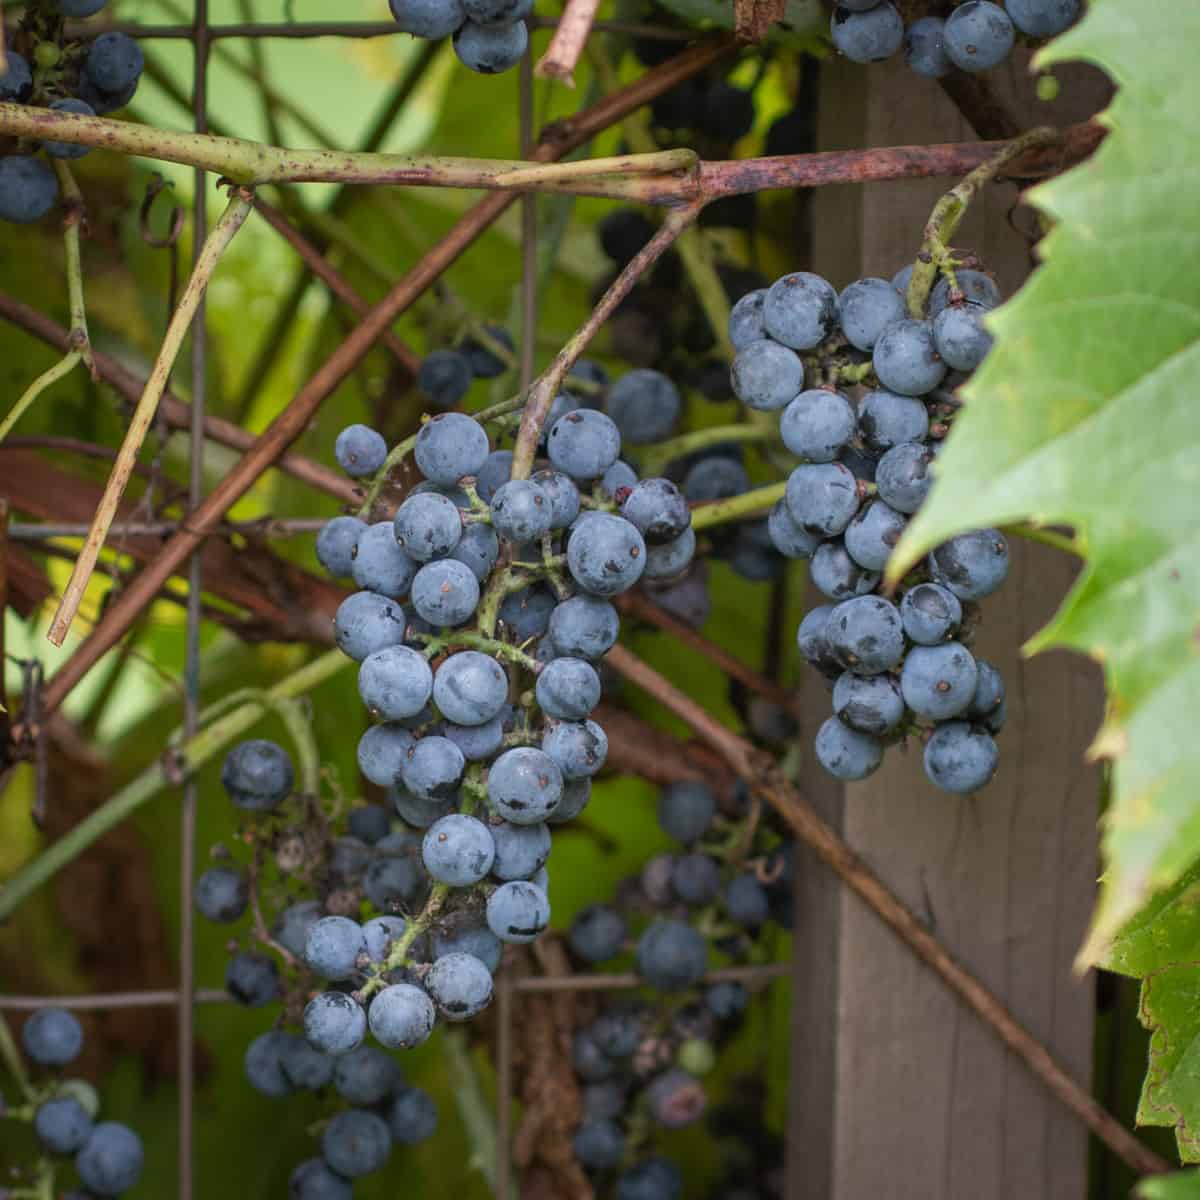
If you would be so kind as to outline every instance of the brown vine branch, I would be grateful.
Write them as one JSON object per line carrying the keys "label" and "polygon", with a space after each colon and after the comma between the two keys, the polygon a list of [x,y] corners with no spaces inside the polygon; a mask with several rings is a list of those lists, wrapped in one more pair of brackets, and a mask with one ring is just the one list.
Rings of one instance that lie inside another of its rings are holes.
{"label": "brown vine branch", "polygon": [[600,5],[598,0],[568,0],[546,51],[536,65],[535,72],[539,77],[555,79],[569,87],[575,87],[573,73],[586,44]]}
{"label": "brown vine branch", "polygon": [[1139,1174],[1158,1174],[1172,1169],[1167,1162],[1147,1148],[1074,1079],[1051,1052],[1009,1012],[1008,1008],[947,950],[929,930],[779,773],[774,761],[716,720],[703,707],[619,643],[609,651],[605,662],[689,725],[691,729],[721,753],[732,768],[775,808],[796,834],[904,943],[1028,1067],[1044,1086],[1117,1156]]}
{"label": "brown vine branch", "polygon": [[[176,534],[106,611],[89,637],[48,682],[43,701],[46,713],[54,711],[82,678],[116,644],[166,580],[217,525],[229,509],[304,430],[324,400],[350,374],[383,330],[404,311],[516,200],[513,194],[493,193],[469,210],[411,271],[398,282],[353,331],[192,514],[187,528]],[[731,53],[735,43],[723,37],[693,47],[580,113],[547,128],[532,157],[540,161],[552,161],[586,143],[592,136],[622,119],[626,114]]]}

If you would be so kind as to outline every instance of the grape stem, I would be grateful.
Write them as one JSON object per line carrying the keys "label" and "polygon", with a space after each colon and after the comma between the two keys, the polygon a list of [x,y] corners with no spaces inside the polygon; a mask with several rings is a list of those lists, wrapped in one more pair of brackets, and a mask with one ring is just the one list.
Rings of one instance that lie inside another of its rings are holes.
{"label": "grape stem", "polygon": [[448,1064],[454,1096],[471,1148],[470,1165],[480,1171],[493,1193],[496,1185],[496,1130],[490,1107],[482,1091],[478,1074],[473,1065],[465,1032],[460,1029],[448,1029],[443,1033],[442,1046]]}
{"label": "grape stem", "polygon": [[35,1093],[24,1067],[23,1061],[5,1017],[0,1012],[0,1058],[28,1101],[33,1102],[35,1098]]}
{"label": "grape stem", "polygon": [[[454,631],[443,636],[431,634],[414,634],[409,636],[424,643],[427,654],[437,655],[449,649],[466,648],[478,650],[514,663],[535,674],[540,668],[538,661],[515,646],[484,634],[468,631]],[[522,580],[521,586],[526,586]]]}
{"label": "grape stem", "polygon": [[1021,538],[1025,540],[1045,545],[1078,558],[1083,558],[1084,554],[1075,537],[1058,533],[1054,531],[1026,524],[1013,524],[1000,528],[1004,534]]}
{"label": "grape stem", "polygon": [[680,435],[659,443],[643,456],[641,462],[643,477],[658,475],[672,461],[711,447],[727,443],[755,442],[768,440],[778,436],[777,422],[766,424],[752,424],[744,423],[711,426]]}
{"label": "grape stem", "polygon": [[720,524],[741,520],[769,511],[785,494],[786,480],[777,483],[750,490],[739,495],[698,505],[692,509],[692,527],[699,530]]}
{"label": "grape stem", "polygon": [[19,420],[38,398],[43,393],[71,372],[82,360],[82,353],[78,350],[72,350],[35,379],[20,397],[0,424],[0,443],[4,440]]}
{"label": "grape stem", "polygon": [[80,233],[84,215],[84,203],[81,191],[67,162],[56,157],[54,165],[64,203],[64,247],[68,287],[70,322],[69,340],[72,348],[78,351],[93,380],[98,378],[89,337],[84,296],[80,243]]}

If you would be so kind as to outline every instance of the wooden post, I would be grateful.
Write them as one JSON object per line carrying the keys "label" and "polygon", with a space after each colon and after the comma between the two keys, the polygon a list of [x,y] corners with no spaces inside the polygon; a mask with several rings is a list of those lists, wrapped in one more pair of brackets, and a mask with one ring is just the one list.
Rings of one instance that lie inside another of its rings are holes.
{"label": "wooden post", "polygon": [[[1095,893],[1099,778],[1083,755],[1100,722],[1103,694],[1099,671],[1061,652],[1024,661],[1019,647],[1053,612],[1073,579],[1075,563],[1043,546],[1015,543],[1012,574],[1003,590],[986,601],[976,652],[1001,668],[1008,691],[1008,725],[1000,737],[1001,767],[991,786],[963,799],[937,792],[924,777],[918,746],[890,753],[879,773],[859,784],[839,787],[810,760],[802,786],[887,882],[1085,1083],[1091,1076],[1094,983],[1071,972]],[[1087,1182],[1086,1133],[878,921],[809,856],[801,852],[795,935],[796,972],[789,1200],[1083,1200]],[[975,135],[936,82],[914,76],[900,61],[868,68],[834,60],[823,68],[819,149],[967,140]],[[861,275],[889,276],[913,257],[931,207],[951,181],[914,181],[819,190],[814,203],[814,268],[840,288]],[[955,244],[976,250],[1011,295],[1031,269],[1030,246],[1009,221],[1017,190],[1003,184],[972,207]],[[1104,104],[1104,84],[1094,73],[1062,71],[1063,94],[1053,106],[1035,101],[1022,57],[989,77],[1008,96],[1022,127],[1085,118]],[[830,709],[827,690],[807,673],[805,747]]]}

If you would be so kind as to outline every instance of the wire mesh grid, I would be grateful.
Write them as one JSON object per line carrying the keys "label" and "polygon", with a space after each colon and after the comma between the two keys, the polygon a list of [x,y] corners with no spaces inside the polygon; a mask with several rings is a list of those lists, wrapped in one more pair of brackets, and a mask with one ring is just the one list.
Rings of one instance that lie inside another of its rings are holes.
{"label": "wire mesh grid", "polygon": [[[193,912],[186,900],[194,888],[196,852],[196,783],[189,777],[180,787],[180,904],[179,988],[76,995],[0,995],[0,1012],[60,1007],[91,1011],[171,1007],[177,1012],[179,1101],[178,1130],[178,1198],[192,1200],[194,1193],[193,1127],[195,1090],[194,1007],[235,1002],[225,989],[201,988],[196,985]],[[106,24],[103,31],[120,30],[139,40],[191,40],[193,47],[192,125],[196,133],[208,133],[208,68],[211,45],[219,39],[369,38],[398,35],[395,24],[369,21],[209,24],[208,0],[195,0],[191,24],[149,25],[119,22]],[[637,974],[592,974],[510,977],[500,974],[496,988],[496,1154],[494,1194],[498,1200],[510,1200],[512,1193],[512,1132],[514,1009],[519,995],[546,992],[622,991],[643,986]],[[193,511],[203,499],[203,447],[205,432],[207,345],[205,302],[201,299],[191,330],[188,508]],[[537,198],[529,192],[521,197],[521,339],[519,365],[521,390],[527,389],[533,379],[537,306]],[[184,736],[192,737],[198,729],[200,679],[201,553],[197,549],[189,560],[184,669]],[[532,51],[527,52],[519,67],[520,154],[526,158],[534,144]],[[787,962],[719,969],[706,974],[703,983],[733,981],[763,986],[790,973]],[[635,22],[596,20],[593,29],[682,43],[695,36],[691,32]],[[16,541],[42,541],[87,533],[86,526],[22,523],[7,524],[6,535]],[[205,170],[196,168],[192,203],[193,264],[201,253],[208,222]],[[144,522],[112,525],[112,538],[168,534],[187,522]],[[279,535],[311,531],[325,522],[295,519],[254,523],[259,533]],[[67,35],[84,39],[96,36],[100,30],[67,22]],[[45,765],[38,773],[36,805],[45,799]],[[530,28],[554,27],[554,19],[529,17]],[[39,758],[44,759],[44,739],[38,738]]]}

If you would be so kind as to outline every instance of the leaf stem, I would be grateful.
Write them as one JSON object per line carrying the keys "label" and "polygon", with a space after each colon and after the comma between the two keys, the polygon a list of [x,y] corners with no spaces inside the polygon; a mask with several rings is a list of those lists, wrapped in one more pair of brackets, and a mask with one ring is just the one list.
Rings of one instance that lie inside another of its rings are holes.
{"label": "leaf stem", "polygon": [[1084,558],[1084,553],[1074,536],[1061,534],[1051,530],[1026,524],[1014,524],[1001,527],[1001,532],[1007,535],[1015,536],[1028,541],[1043,544],[1078,558]]}
{"label": "leaf stem", "polygon": [[82,359],[82,352],[73,350],[44,372],[32,382],[0,424],[0,443],[8,435],[19,420],[41,394],[71,372]]}

